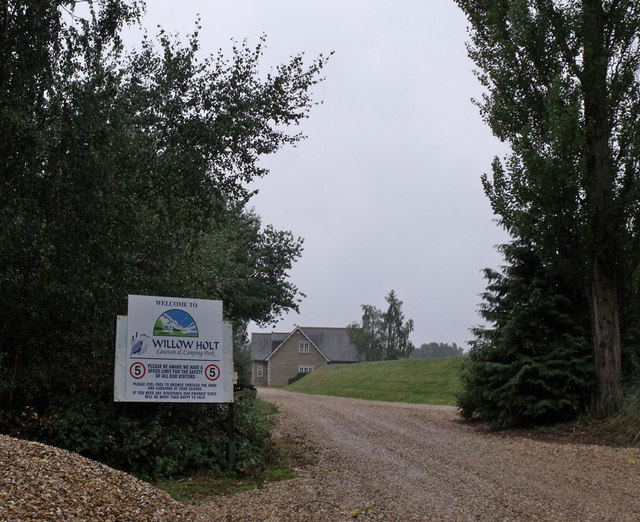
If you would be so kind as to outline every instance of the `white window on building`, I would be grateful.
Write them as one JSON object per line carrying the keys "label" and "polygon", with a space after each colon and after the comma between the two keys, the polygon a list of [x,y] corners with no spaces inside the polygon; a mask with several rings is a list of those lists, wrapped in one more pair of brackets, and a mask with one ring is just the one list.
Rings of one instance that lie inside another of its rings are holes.
{"label": "white window on building", "polygon": [[307,342],[300,342],[299,345],[299,353],[309,353],[309,343]]}
{"label": "white window on building", "polygon": [[256,376],[259,377],[263,377],[263,367],[261,366],[257,366],[256,371]]}
{"label": "white window on building", "polygon": [[309,373],[313,372],[314,368],[313,366],[298,366],[298,373]]}

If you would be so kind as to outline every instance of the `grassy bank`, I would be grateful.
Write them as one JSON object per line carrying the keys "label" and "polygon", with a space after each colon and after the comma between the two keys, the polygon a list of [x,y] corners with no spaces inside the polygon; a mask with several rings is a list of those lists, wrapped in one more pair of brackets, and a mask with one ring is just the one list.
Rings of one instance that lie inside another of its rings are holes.
{"label": "grassy bank", "polygon": [[345,365],[328,365],[317,370],[286,388],[291,391],[314,394],[321,394],[374,400],[432,404],[433,405],[455,405],[460,383],[459,370],[463,357],[370,362]]}

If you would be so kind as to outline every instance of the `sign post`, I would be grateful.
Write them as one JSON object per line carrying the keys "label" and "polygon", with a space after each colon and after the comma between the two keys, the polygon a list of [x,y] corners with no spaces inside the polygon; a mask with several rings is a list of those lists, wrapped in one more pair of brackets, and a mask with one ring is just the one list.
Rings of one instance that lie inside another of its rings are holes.
{"label": "sign post", "polygon": [[222,321],[222,301],[195,299],[129,295],[128,316],[118,316],[116,326],[116,342],[114,396],[115,401],[142,402],[233,403],[233,361],[231,325]]}

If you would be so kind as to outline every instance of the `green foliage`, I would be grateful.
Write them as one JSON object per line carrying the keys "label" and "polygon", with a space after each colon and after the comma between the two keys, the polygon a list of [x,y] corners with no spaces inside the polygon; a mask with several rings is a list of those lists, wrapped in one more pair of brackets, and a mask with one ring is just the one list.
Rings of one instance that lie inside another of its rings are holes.
{"label": "green foliage", "polygon": [[[228,405],[202,404],[127,404],[93,401],[89,396],[79,394],[59,404],[58,408],[42,416],[31,410],[32,419],[24,416],[2,419],[14,428],[7,433],[37,440],[74,451],[89,458],[101,461],[112,467],[134,473],[146,479],[173,476],[184,476],[206,471],[222,473],[228,469],[227,456],[228,434]],[[270,438],[273,422],[263,408],[257,408],[254,399],[246,398],[234,405],[234,437],[237,447],[235,472],[247,475],[259,474],[263,468],[276,461],[278,457]]]}
{"label": "green foliage", "polygon": [[412,352],[411,358],[427,358],[450,357],[458,357],[464,355],[464,350],[454,342],[453,344],[432,342],[423,344]]}
{"label": "green foliage", "polygon": [[[186,476],[179,476],[175,478],[162,478],[153,482],[155,486],[166,491],[176,500],[183,501],[195,496],[204,496],[229,495],[234,493],[263,487],[266,482],[270,482],[291,479],[295,477],[295,467],[301,460],[296,440],[288,436],[282,439],[269,440],[268,452],[264,450],[262,462],[265,468],[255,469],[251,473],[231,474],[212,473],[207,471],[200,473],[191,472]],[[259,400],[254,400],[251,404],[243,402],[242,407],[250,407],[253,416],[258,420],[257,424],[261,432],[271,427],[272,421],[269,417],[279,411],[274,404]],[[242,462],[243,470],[248,463]],[[256,426],[255,422],[250,424]]]}
{"label": "green foliage", "polygon": [[485,270],[489,283],[480,313],[490,326],[474,329],[475,338],[462,374],[463,390],[457,402],[464,418],[485,420],[495,427],[524,426],[571,419],[584,409],[593,383],[593,370],[590,346],[587,341],[588,324],[585,319],[586,304],[577,294],[572,301],[567,296],[569,292],[561,280],[548,271],[527,245],[509,244],[502,247],[508,263],[503,273]]}
{"label": "green foliage", "polygon": [[530,245],[540,263],[549,268],[548,274],[562,279],[565,298],[589,303],[580,322],[591,321],[586,342],[591,344],[596,378],[592,386],[594,410],[607,414],[620,407],[622,364],[637,361],[638,347],[637,313],[640,296],[638,255],[640,240],[638,215],[640,143],[638,139],[638,121],[640,117],[640,79],[637,73],[640,60],[640,9],[634,0],[615,1],[587,0],[582,2],[538,1],[495,2],[490,0],[455,0],[469,19],[470,35],[469,54],[477,67],[477,75],[486,92],[477,104],[496,137],[510,144],[511,152],[504,160],[494,159],[491,176],[483,176],[484,187],[495,213],[515,241]]}
{"label": "green foliage", "polygon": [[248,398],[237,403],[235,407],[235,427],[238,438],[237,445],[237,471],[246,474],[256,474],[262,472],[269,462],[273,462],[279,458],[277,450],[271,442],[271,429],[274,423],[270,418],[258,414],[255,405],[255,400]]}
{"label": "green foliage", "polygon": [[223,215],[219,215],[195,241],[191,262],[188,285],[189,295],[215,295],[225,303],[225,311],[229,317],[246,320],[253,319],[261,323],[270,323],[288,309],[297,310],[301,295],[298,290],[288,279],[287,273],[294,261],[301,256],[303,239],[294,237],[290,232],[276,230],[271,226],[262,227],[260,218],[253,212],[244,209],[244,204],[236,203],[227,207]]}
{"label": "green foliage", "polygon": [[357,323],[353,323],[347,327],[347,333],[351,341],[356,347],[360,356],[368,361],[379,360],[391,360],[409,357],[414,347],[408,337],[413,329],[413,319],[404,322],[404,315],[402,311],[402,302],[397,297],[393,289],[385,298],[388,304],[387,312],[383,312],[371,305],[361,305],[364,313],[362,327]]}
{"label": "green foliage", "polygon": [[[125,54],[119,34],[125,24],[137,23],[142,9],[137,2],[122,0],[89,1],[78,15],[76,1],[29,2],[5,0],[0,25],[0,315],[8,326],[0,339],[0,430],[43,436],[58,430],[50,440],[123,466],[128,462],[108,436],[132,453],[130,468],[143,468],[142,460],[157,460],[148,473],[180,472],[184,465],[176,461],[177,449],[192,437],[194,455],[188,459],[213,464],[219,456],[204,444],[216,431],[194,431],[169,408],[151,408],[138,421],[138,409],[112,406],[114,317],[125,312],[127,294],[168,295],[223,299],[226,318],[239,328],[249,320],[265,323],[298,306],[302,295],[286,275],[302,250],[302,240],[263,224],[249,208],[248,181],[267,174],[259,159],[303,138],[289,130],[306,118],[313,104],[311,91],[326,60],[322,57],[306,66],[300,54],[265,75],[258,70],[265,40],[252,49],[245,44],[235,46],[231,58],[220,55],[200,60],[197,30],[184,45],[161,30],[157,38],[145,37],[137,50]],[[202,421],[215,426],[217,417],[206,414]]]}
{"label": "green foliage", "polygon": [[247,322],[242,322],[234,324],[233,335],[233,360],[234,370],[237,374],[238,378],[238,384],[251,384],[251,355],[249,342],[247,332]]}
{"label": "green foliage", "polygon": [[623,406],[617,414],[605,419],[598,419],[594,423],[592,418],[586,420],[587,424],[593,423],[595,434],[599,439],[612,441],[614,444],[639,446],[640,442],[640,381],[628,382],[625,391],[625,400]]}
{"label": "green foliage", "polygon": [[287,383],[288,385],[292,384],[297,381],[303,378],[307,375],[309,375],[309,373],[304,373],[300,372],[295,376],[293,377],[288,379]]}
{"label": "green foliage", "polygon": [[362,326],[355,322],[347,326],[347,334],[350,340],[356,348],[360,358],[368,361],[381,360],[383,355],[382,338],[383,334],[382,327],[383,320],[381,311],[375,307],[370,305],[361,305],[364,313]]}
{"label": "green foliage", "polygon": [[374,400],[442,405],[455,405],[457,396],[460,391],[460,370],[464,357],[367,362],[351,364],[327,365],[307,375],[302,379],[287,387],[288,390],[304,393],[328,395]]}
{"label": "green foliage", "polygon": [[179,408],[171,405],[120,405],[92,401],[88,398],[82,403],[77,396],[60,410],[48,414],[46,431],[32,434],[40,441],[77,452],[86,457],[101,461],[115,468],[125,470],[146,478],[175,475],[203,469],[217,470],[224,469],[226,458],[226,437],[223,430],[225,414],[223,406],[183,405]]}

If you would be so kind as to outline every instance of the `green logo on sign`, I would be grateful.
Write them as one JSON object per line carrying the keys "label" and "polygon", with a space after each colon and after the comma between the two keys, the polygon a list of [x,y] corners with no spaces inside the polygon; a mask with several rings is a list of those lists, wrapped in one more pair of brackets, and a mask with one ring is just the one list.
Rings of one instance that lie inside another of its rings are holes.
{"label": "green logo on sign", "polygon": [[183,310],[176,309],[172,309],[163,313],[155,322],[153,334],[155,336],[184,337],[198,337],[198,328],[192,316]]}

